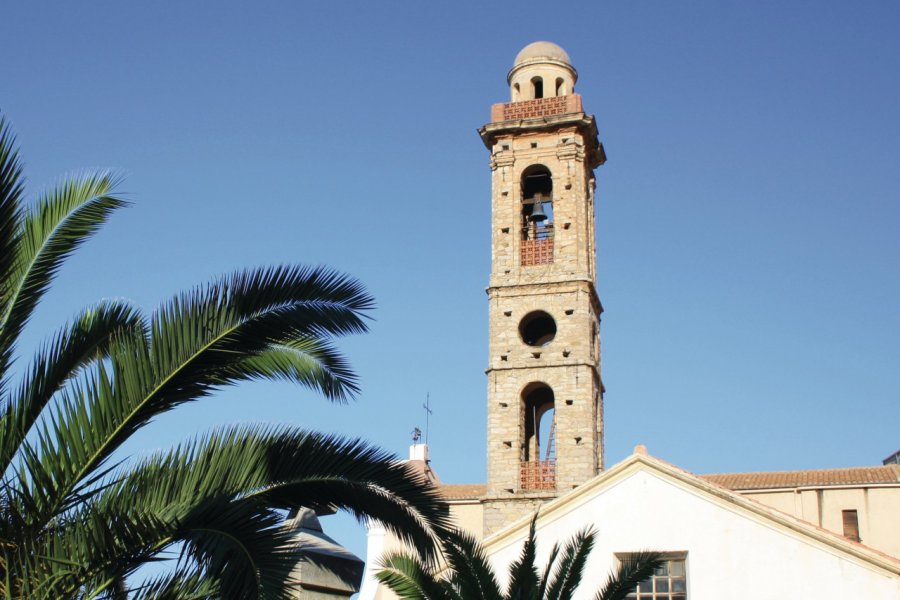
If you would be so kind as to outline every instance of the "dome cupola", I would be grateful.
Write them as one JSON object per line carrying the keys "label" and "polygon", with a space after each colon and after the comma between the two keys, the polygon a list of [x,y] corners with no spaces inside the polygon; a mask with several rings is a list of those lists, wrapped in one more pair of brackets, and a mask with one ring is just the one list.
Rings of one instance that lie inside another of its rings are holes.
{"label": "dome cupola", "polygon": [[513,66],[508,75],[508,80],[511,90],[511,100],[515,102],[568,95],[574,93],[574,86],[577,79],[577,73],[564,49],[553,43],[545,41],[538,41],[530,44],[521,50],[516,57]]}

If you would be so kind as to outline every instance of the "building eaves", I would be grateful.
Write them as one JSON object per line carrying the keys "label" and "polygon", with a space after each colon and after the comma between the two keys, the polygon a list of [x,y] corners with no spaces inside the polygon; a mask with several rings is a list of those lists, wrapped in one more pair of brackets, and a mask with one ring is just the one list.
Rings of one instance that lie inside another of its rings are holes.
{"label": "building eaves", "polygon": [[701,479],[732,490],[741,491],[786,488],[823,487],[857,485],[900,484],[900,465],[876,466],[814,470],[735,473],[700,475]]}

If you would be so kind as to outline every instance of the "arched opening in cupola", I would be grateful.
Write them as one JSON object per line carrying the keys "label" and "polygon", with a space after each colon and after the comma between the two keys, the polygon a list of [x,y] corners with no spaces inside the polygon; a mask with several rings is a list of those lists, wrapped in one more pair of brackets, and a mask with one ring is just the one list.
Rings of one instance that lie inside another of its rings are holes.
{"label": "arched opening in cupola", "polygon": [[555,94],[557,97],[566,95],[567,91],[564,79],[560,77],[556,79],[556,87]]}

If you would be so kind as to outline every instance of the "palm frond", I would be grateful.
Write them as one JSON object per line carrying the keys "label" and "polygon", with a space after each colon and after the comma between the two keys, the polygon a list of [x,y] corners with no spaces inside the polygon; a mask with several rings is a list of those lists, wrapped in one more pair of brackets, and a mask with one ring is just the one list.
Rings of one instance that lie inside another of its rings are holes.
{"label": "palm frond", "polygon": [[467,532],[457,530],[443,534],[442,547],[448,567],[457,575],[450,580],[460,595],[467,600],[502,600],[503,595],[483,548],[473,535]]}
{"label": "palm frond", "polygon": [[536,564],[536,530],[537,512],[530,523],[528,535],[523,545],[522,551],[518,559],[511,564],[509,570],[509,584],[505,599],[510,600],[536,600],[539,588],[538,582],[539,576]]}
{"label": "palm frond", "polygon": [[660,568],[665,563],[659,552],[642,551],[622,559],[617,569],[611,572],[606,582],[595,596],[593,600],[625,600],[628,594],[634,591],[639,583],[651,577],[656,569]]}
{"label": "palm frond", "polygon": [[278,509],[291,509],[303,506],[315,509],[343,509],[357,516],[380,520],[396,535],[421,551],[424,558],[434,556],[434,527],[446,525],[445,507],[436,491],[410,479],[404,466],[393,456],[357,440],[347,440],[286,427],[268,428],[243,426],[219,429],[168,452],[156,455],[117,475],[115,483],[103,493],[104,501],[127,503],[167,519],[185,519],[185,511],[202,498],[250,499]]}
{"label": "palm frond", "polygon": [[300,558],[290,530],[282,527],[282,516],[255,500],[223,502],[219,499],[210,499],[196,506],[180,521],[176,537],[184,543],[184,554],[201,567],[205,578],[216,582],[224,598],[288,600],[292,597],[291,589],[295,584],[294,571]]}
{"label": "palm frond", "polygon": [[125,205],[124,201],[113,195],[116,179],[108,173],[95,173],[65,180],[58,186],[39,198],[37,205],[23,212],[18,223],[18,236],[13,255],[14,263],[6,280],[7,300],[0,315],[0,359],[7,358],[0,366],[0,374],[5,370],[16,340],[40,299],[54,278],[63,261],[106,222],[113,211]]}
{"label": "palm frond", "polygon": [[[422,553],[418,560],[434,560],[436,532],[447,526],[446,508],[435,491],[416,479],[395,458],[360,441],[315,435],[291,428],[226,428],[128,467],[111,464],[113,453],[135,432],[158,415],[229,385],[253,379],[286,380],[319,392],[331,401],[344,402],[359,393],[357,376],[331,342],[336,337],[365,331],[373,300],[357,280],[323,267],[277,267],[243,271],[174,297],[146,320],[128,304],[106,301],[82,313],[41,347],[14,390],[10,373],[18,338],[65,260],[125,204],[114,192],[117,181],[105,172],[67,179],[24,208],[22,174],[13,137],[0,117],[0,596],[76,600],[251,598],[285,598],[300,554],[283,520],[284,510],[303,506],[346,509],[359,518],[376,518]],[[174,571],[129,590],[129,579],[142,564],[162,559],[175,549],[183,552]],[[447,598],[462,600],[446,582]]]}
{"label": "palm frond", "polygon": [[374,574],[377,580],[388,587],[403,600],[462,600],[463,596],[458,595],[448,582],[435,576],[432,570],[426,568],[417,556],[407,553],[393,553],[381,559],[381,568]]}
{"label": "palm frond", "polygon": [[434,528],[446,528],[450,524],[446,507],[437,490],[411,475],[407,467],[394,456],[360,440],[325,436],[298,430],[284,429],[273,433],[267,458],[270,476],[279,483],[259,487],[255,494],[271,505],[286,508],[305,506],[313,508],[335,507],[349,511],[360,519],[371,518],[380,521],[391,531],[427,558],[434,557]]}
{"label": "palm frond", "polygon": [[165,529],[165,524],[152,516],[133,511],[111,513],[92,503],[87,503],[76,511],[60,518],[52,526],[37,534],[25,530],[23,535],[12,540],[15,551],[7,555],[6,576],[13,576],[19,588],[27,589],[26,597],[67,598],[76,597],[80,594],[95,595],[113,592],[113,585],[132,572],[149,557],[160,537],[160,531]]}
{"label": "palm frond", "polygon": [[564,546],[561,554],[555,564],[552,577],[546,588],[545,597],[561,600],[567,600],[571,598],[581,581],[587,559],[593,547],[595,532],[589,528],[576,533]]}
{"label": "palm frond", "polygon": [[358,392],[355,375],[346,359],[328,342],[319,338],[307,337],[287,341],[283,344],[273,345],[257,354],[249,356],[243,361],[235,366],[236,375],[243,373],[253,373],[256,378],[294,382],[319,391],[327,397],[342,401]]}
{"label": "palm frond", "polygon": [[129,304],[118,300],[108,300],[84,311],[40,349],[29,368],[17,394],[9,403],[7,412],[0,423],[0,474],[7,469],[18,447],[43,410],[50,402],[54,394],[85,367],[95,361],[108,356],[111,339],[115,335],[135,335],[142,340],[146,334],[143,319],[137,310]]}
{"label": "palm frond", "polygon": [[[326,379],[323,391],[336,400],[356,387],[351,374],[334,352],[324,344],[311,345],[309,338],[365,331],[362,311],[371,307],[372,300],[356,280],[326,269],[285,267],[244,272],[188,294],[179,295],[151,318],[147,341],[120,336],[111,341],[108,362],[98,363],[83,381],[59,393],[59,409],[52,420],[50,437],[72,442],[50,450],[52,463],[71,467],[61,471],[56,485],[63,501],[131,435],[156,416],[185,402],[205,397],[215,389],[249,379],[289,376],[302,385],[322,380],[321,374],[302,375],[300,361],[295,357],[289,369],[273,369],[272,360],[247,358],[273,355],[294,344],[314,350],[323,362],[335,366]],[[59,507],[48,507],[51,514]]]}
{"label": "palm frond", "polygon": [[538,588],[536,597],[540,599],[548,598],[546,591],[549,583],[551,579],[551,575],[561,550],[559,543],[555,542],[548,556],[547,562],[539,579]]}
{"label": "palm frond", "polygon": [[129,590],[131,600],[215,600],[222,597],[221,591],[215,581],[205,578],[200,570],[184,569],[179,569],[174,572],[156,576],[144,581],[139,585]]}
{"label": "palm frond", "polygon": [[[21,201],[24,190],[22,170],[14,137],[4,117],[0,116],[0,314],[5,314],[10,304],[12,295],[11,282],[11,275],[15,265],[16,251],[21,233],[19,229],[21,218]],[[11,348],[8,344],[5,349],[0,350],[0,398],[5,387],[6,373],[5,365],[9,364]]]}

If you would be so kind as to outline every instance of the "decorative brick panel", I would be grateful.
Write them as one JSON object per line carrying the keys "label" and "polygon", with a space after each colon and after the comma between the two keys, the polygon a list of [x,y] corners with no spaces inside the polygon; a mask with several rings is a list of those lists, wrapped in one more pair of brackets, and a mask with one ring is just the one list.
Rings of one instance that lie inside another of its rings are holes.
{"label": "decorative brick panel", "polygon": [[546,239],[526,240],[522,240],[521,251],[521,266],[527,266],[549,264],[553,263],[553,238]]}
{"label": "decorative brick panel", "polygon": [[512,120],[518,120],[571,113],[582,112],[582,104],[580,95],[572,94],[571,95],[536,99],[532,100],[494,105],[492,109],[492,118],[493,122]]}
{"label": "decorative brick panel", "polygon": [[555,460],[537,461],[523,461],[521,464],[521,486],[523,490],[556,490],[556,465]]}

